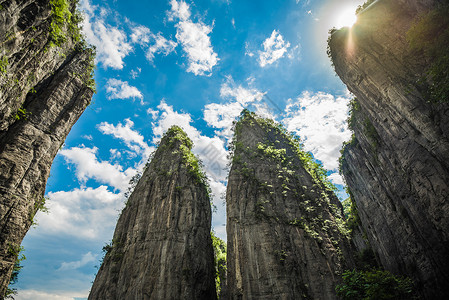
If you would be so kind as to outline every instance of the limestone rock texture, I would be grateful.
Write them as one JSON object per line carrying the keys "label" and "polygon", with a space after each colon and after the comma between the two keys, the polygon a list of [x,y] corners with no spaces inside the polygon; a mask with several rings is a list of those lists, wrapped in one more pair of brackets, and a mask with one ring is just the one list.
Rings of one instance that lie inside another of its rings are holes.
{"label": "limestone rock texture", "polygon": [[337,299],[334,288],[341,280],[340,276],[343,270],[354,267],[352,248],[349,241],[349,235],[342,214],[342,206],[323,176],[325,172],[312,161],[310,154],[301,151],[299,142],[294,140],[282,127],[269,120],[261,118],[245,110],[235,126],[232,165],[229,175],[226,198],[227,208],[227,286],[228,299]]}
{"label": "limestone rock texture", "polygon": [[342,29],[333,33],[329,42],[330,54],[337,73],[356,98],[352,106],[351,125],[354,131],[354,138],[344,149],[341,161],[341,168],[356,205],[361,222],[370,244],[383,267],[391,272],[411,277],[417,283],[416,289],[426,299],[446,299],[449,295],[449,162],[449,106],[447,102],[431,102],[426,98],[417,82],[431,62],[425,56],[410,51],[407,35],[412,25],[423,15],[437,7],[440,1],[422,0],[398,1],[378,0],[359,14],[357,24],[351,29]]}
{"label": "limestone rock texture", "polygon": [[[93,93],[91,73],[93,66],[93,51],[82,42],[79,35],[79,28],[76,22],[75,1],[63,1],[65,19],[56,18],[49,0],[30,1],[6,0],[0,2],[0,295],[4,294],[23,238],[31,225],[36,212],[43,204],[46,183],[54,157],[62,145],[71,128],[90,102]],[[51,28],[52,22],[59,31],[55,33]]]}
{"label": "limestone rock texture", "polygon": [[105,257],[94,282],[88,299],[173,299],[216,299],[214,258],[211,235],[211,205],[205,178],[195,157],[191,152],[192,142],[179,127],[171,127],[162,139],[160,145],[131,195],[118,221],[110,248]]}

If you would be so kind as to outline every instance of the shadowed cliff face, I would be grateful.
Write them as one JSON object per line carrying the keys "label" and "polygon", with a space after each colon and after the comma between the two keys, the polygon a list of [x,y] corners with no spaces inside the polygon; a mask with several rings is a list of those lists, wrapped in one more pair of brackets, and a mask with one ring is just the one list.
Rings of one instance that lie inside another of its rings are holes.
{"label": "shadowed cliff face", "polygon": [[65,2],[65,16],[70,22],[58,22],[59,35],[51,30],[50,26],[55,17],[49,1],[18,1],[10,0],[1,2],[0,17],[0,204],[0,294],[4,294],[22,240],[32,223],[34,215],[43,204],[45,187],[53,159],[73,125],[90,102],[93,93],[91,75],[93,64],[93,53],[79,41],[79,30],[75,21],[67,15],[75,10],[73,2]]}
{"label": "shadowed cliff face", "polygon": [[446,102],[429,102],[418,83],[433,59],[410,50],[406,37],[413,23],[421,15],[436,7],[439,1],[393,1],[379,0],[360,14],[358,22],[351,30],[343,29],[333,33],[329,44],[332,58],[337,73],[357,99],[351,121],[354,132],[354,140],[344,148],[341,168],[357,206],[361,222],[367,234],[370,244],[384,267],[393,273],[407,275],[416,281],[418,290],[428,299],[439,299],[449,295],[449,204],[448,200],[449,190],[449,106]]}
{"label": "shadowed cliff face", "polygon": [[235,126],[234,149],[233,158],[227,188],[227,236],[228,240],[227,257],[227,278],[229,299],[336,299],[335,285],[340,282],[340,275],[343,269],[352,267],[351,254],[347,236],[348,232],[342,220],[342,207],[335,195],[318,176],[318,171],[305,153],[299,150],[298,145],[285,131],[271,121],[259,118],[247,111]]}
{"label": "shadowed cliff face", "polygon": [[157,151],[129,199],[118,221],[111,246],[105,257],[103,263],[97,275],[88,299],[216,299],[214,258],[210,232],[211,228],[211,209],[207,185],[197,160],[191,152],[192,142],[179,127],[172,127],[163,138]]}

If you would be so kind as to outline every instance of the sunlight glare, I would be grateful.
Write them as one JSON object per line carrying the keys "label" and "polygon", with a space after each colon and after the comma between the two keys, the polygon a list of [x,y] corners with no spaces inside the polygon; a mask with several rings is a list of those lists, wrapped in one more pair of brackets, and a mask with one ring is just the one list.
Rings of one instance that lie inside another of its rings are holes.
{"label": "sunlight glare", "polygon": [[355,13],[355,9],[353,8],[346,8],[346,9],[340,12],[337,20],[336,27],[338,28],[347,27],[351,27],[356,23],[357,19],[357,17]]}

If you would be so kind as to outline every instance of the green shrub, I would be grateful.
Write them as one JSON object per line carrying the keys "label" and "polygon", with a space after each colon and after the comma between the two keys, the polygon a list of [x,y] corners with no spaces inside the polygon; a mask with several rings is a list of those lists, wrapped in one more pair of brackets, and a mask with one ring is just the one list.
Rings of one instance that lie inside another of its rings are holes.
{"label": "green shrub", "polygon": [[343,273],[343,279],[344,283],[336,287],[337,296],[338,296],[343,300],[352,300],[356,299],[371,300],[394,299],[412,299],[412,282],[410,279],[396,276],[387,271],[373,269],[368,271],[364,271],[348,270]]}
{"label": "green shrub", "polygon": [[7,73],[8,59],[6,56],[2,56],[0,60],[0,74],[5,74]]}

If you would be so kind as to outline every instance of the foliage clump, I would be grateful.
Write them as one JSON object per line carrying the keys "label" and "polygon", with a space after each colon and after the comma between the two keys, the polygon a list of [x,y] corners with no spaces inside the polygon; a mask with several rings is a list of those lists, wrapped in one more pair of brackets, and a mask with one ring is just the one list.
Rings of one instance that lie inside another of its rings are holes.
{"label": "foliage clump", "polygon": [[7,72],[8,61],[8,57],[6,56],[2,56],[0,60],[0,75],[6,74]]}
{"label": "foliage clump", "polygon": [[221,288],[226,276],[227,265],[226,264],[226,256],[227,248],[225,242],[219,238],[215,236],[213,230],[211,233],[212,243],[214,251],[215,273],[215,281],[217,294],[218,298],[220,296]]}
{"label": "foliage clump", "polygon": [[12,285],[16,284],[18,280],[18,277],[20,272],[23,267],[20,263],[27,258],[25,256],[23,253],[24,251],[24,246],[16,246],[10,245],[9,249],[8,250],[9,254],[14,256],[15,257],[15,261],[12,274],[10,280],[9,285],[7,288],[5,295],[5,299],[14,299],[13,296],[17,294],[17,289],[13,288]]}
{"label": "foliage clump", "polygon": [[449,45],[449,4],[446,3],[423,15],[416,21],[407,33],[407,38],[411,50],[417,53],[421,53],[431,64],[423,76],[418,79],[417,83],[427,99],[431,102],[441,103],[449,101],[449,53],[446,46]]}
{"label": "foliage clump", "polygon": [[74,1],[73,7],[68,0],[50,0],[51,11],[51,15],[52,19],[50,25],[50,46],[56,46],[61,47],[67,40],[67,31],[76,42],[80,41],[82,38],[80,31],[80,24],[82,21],[82,14],[75,8],[79,1]]}
{"label": "foliage clump", "polygon": [[192,152],[193,143],[184,131],[178,126],[173,126],[165,133],[165,138],[167,139],[166,144],[168,148],[173,148],[178,146],[181,153],[183,162],[191,175],[198,184],[204,184],[207,188],[209,194],[210,190],[207,177],[205,173],[201,162]]}
{"label": "foliage clump", "polygon": [[356,204],[351,193],[348,188],[348,194],[351,196],[343,201],[342,202],[343,208],[346,219],[346,223],[348,227],[351,232],[359,226],[360,226],[360,219],[357,208]]}
{"label": "foliage clump", "polygon": [[373,269],[371,270],[363,271],[349,270],[344,272],[342,276],[344,283],[336,286],[337,295],[343,300],[363,299],[364,300],[399,299],[412,299],[412,282],[409,278],[399,277],[392,274],[390,272],[377,269]]}

